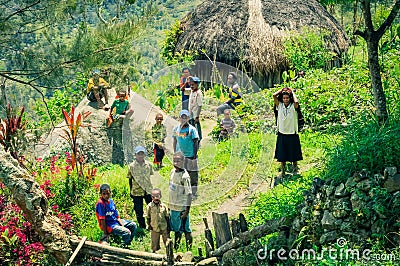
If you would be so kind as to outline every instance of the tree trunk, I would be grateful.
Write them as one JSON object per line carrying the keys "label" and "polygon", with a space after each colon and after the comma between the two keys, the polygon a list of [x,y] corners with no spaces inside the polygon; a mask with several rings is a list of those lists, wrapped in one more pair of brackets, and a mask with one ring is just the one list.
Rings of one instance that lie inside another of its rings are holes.
{"label": "tree trunk", "polygon": [[5,80],[7,80],[3,77],[2,76],[0,87],[1,96],[0,101],[0,106],[4,106],[2,107],[5,108],[7,104],[6,94],[5,87]]}
{"label": "tree trunk", "polygon": [[371,84],[373,91],[374,101],[376,109],[376,113],[379,123],[382,124],[387,120],[388,116],[386,104],[386,98],[383,89],[381,75],[380,70],[378,50],[378,44],[379,40],[375,39],[373,34],[371,37],[371,39],[367,40],[368,60],[369,70],[371,78]]}
{"label": "tree trunk", "polygon": [[1,149],[0,150],[0,179],[11,192],[15,202],[22,210],[26,216],[26,218],[41,238],[41,242],[46,249],[54,256],[59,263],[66,263],[71,253],[71,249],[67,235],[61,226],[61,221],[56,217],[49,214],[48,207],[48,202],[44,192],[40,189],[39,184],[35,182],[33,178],[23,169],[19,165],[17,161],[8,153]]}
{"label": "tree trunk", "polygon": [[371,84],[373,91],[374,101],[376,109],[376,115],[380,124],[383,124],[388,118],[385,95],[383,89],[381,76],[380,71],[379,60],[378,53],[379,49],[378,45],[380,40],[385,32],[392,24],[398,13],[400,9],[400,0],[396,0],[396,1],[391,10],[390,13],[386,19],[376,31],[374,29],[371,12],[371,7],[370,0],[361,0],[360,3],[363,14],[365,30],[363,32],[357,31],[353,34],[361,36],[365,40],[367,44],[368,56],[368,62],[371,79]]}

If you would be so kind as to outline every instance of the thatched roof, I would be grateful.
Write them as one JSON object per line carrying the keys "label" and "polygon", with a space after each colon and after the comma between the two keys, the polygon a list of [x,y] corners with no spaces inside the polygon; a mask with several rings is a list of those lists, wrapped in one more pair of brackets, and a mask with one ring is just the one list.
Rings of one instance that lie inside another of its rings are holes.
{"label": "thatched roof", "polygon": [[[230,1],[226,0],[215,1],[206,0],[182,21],[183,32],[180,36],[175,47],[175,51],[187,50],[196,51],[205,51],[210,58],[234,66],[238,66],[239,62],[243,62],[251,73],[256,76],[264,76],[263,78],[272,79],[265,76],[275,73],[280,73],[288,67],[287,61],[283,54],[282,37],[287,35],[289,31],[299,31],[304,27],[327,30],[330,34],[326,40],[327,47],[339,57],[348,50],[349,43],[347,37],[335,19],[315,0],[302,1],[298,0],[249,0],[245,1],[241,0]],[[200,59],[207,57],[200,52]]]}

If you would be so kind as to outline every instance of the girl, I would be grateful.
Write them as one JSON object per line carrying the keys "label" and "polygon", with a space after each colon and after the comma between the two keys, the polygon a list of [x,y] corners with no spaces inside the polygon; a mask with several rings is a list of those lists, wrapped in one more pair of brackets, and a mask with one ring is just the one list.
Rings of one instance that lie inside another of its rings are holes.
{"label": "girl", "polygon": [[275,154],[277,161],[281,163],[281,177],[285,176],[286,161],[293,162],[293,174],[298,173],[298,168],[297,161],[302,160],[302,155],[300,141],[298,133],[298,117],[297,110],[299,107],[299,102],[295,94],[288,88],[283,88],[273,94],[274,102],[275,106],[274,107],[278,114],[277,117],[277,123],[278,133]]}

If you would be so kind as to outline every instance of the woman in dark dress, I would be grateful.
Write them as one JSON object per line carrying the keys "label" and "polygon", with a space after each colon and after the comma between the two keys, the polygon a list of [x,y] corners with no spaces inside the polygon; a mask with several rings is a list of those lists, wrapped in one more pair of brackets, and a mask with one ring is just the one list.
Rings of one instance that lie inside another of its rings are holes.
{"label": "woman in dark dress", "polygon": [[299,102],[296,96],[292,90],[288,88],[283,88],[273,94],[274,102],[275,106],[274,107],[278,114],[277,119],[277,123],[278,133],[275,153],[275,157],[281,164],[281,176],[284,177],[286,169],[286,162],[293,162],[293,172],[295,175],[298,171],[298,161],[303,159],[302,156],[300,141],[298,133],[298,115],[297,111],[299,107]]}

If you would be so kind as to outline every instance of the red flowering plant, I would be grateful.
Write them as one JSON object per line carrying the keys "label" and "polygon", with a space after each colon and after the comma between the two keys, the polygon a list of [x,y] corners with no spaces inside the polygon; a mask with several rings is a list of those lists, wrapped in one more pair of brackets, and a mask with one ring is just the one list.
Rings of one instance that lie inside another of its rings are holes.
{"label": "red flowering plant", "polygon": [[25,216],[20,208],[9,200],[10,196],[3,183],[0,183],[0,261],[2,265],[37,265],[42,264],[46,256],[43,245],[39,241],[39,237],[30,224],[25,218]]}
{"label": "red flowering plant", "polygon": [[23,106],[18,116],[11,106],[8,102],[6,109],[6,119],[0,119],[0,144],[4,147],[5,151],[7,151],[16,159],[22,164],[21,158],[21,153],[26,147],[27,141],[26,134],[24,133],[26,124],[23,120],[24,108]]}

